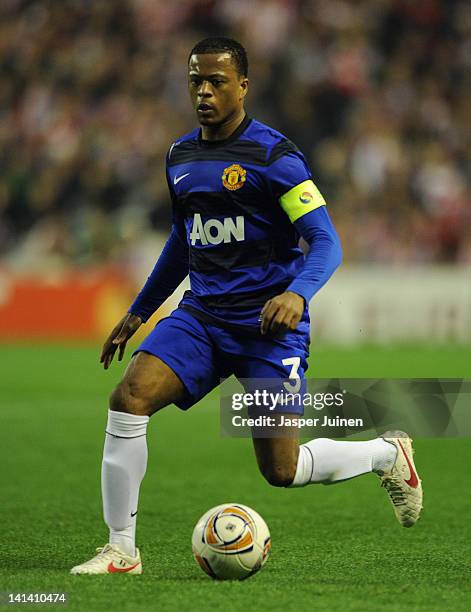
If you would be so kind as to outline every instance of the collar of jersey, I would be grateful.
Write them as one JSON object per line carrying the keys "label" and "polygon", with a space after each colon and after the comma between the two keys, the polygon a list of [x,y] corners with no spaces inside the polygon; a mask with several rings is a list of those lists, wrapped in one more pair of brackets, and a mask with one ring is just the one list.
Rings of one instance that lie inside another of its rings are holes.
{"label": "collar of jersey", "polygon": [[216,141],[203,140],[201,137],[201,127],[198,135],[198,142],[200,146],[209,148],[222,147],[236,140],[246,129],[249,125],[251,123],[252,119],[246,114],[243,120],[232,134],[227,138],[223,140],[214,140]]}

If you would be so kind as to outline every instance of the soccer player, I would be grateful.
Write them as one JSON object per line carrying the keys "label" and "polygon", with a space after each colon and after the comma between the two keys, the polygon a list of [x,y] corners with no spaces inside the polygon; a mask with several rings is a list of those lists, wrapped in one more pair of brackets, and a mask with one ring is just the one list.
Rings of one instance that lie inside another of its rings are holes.
{"label": "soccer player", "polygon": [[[122,380],[111,394],[102,467],[102,492],[105,522],[109,528],[109,542],[90,560],[71,569],[72,574],[142,573],[142,563],[135,541],[139,488],[147,467],[146,432],[150,416],[172,403],[186,411],[231,373],[242,379],[302,380],[307,366],[309,335],[308,304],[341,262],[341,247],[320,192],[316,189],[306,159],[293,143],[277,131],[247,116],[243,103],[249,88],[246,50],[231,38],[209,38],[198,43],[190,53],[188,65],[189,93],[200,127],[172,143],[166,158],[167,179],[173,210],[172,232],[150,276],[131,307],[106,340],[100,360],[107,370],[117,350],[121,361],[128,340],[189,274],[191,286],[172,315],[160,321],[136,350]],[[404,432],[389,432],[376,439],[362,442],[316,439],[300,446],[296,435],[279,438],[254,438],[255,455],[262,474],[272,486],[297,487],[313,483],[336,483],[371,471],[379,475],[390,497],[399,522],[407,528],[417,522],[422,504],[421,484],[413,462],[411,440]],[[301,235],[310,247],[305,257],[298,244]],[[300,413],[303,408],[294,406],[288,412]]]}

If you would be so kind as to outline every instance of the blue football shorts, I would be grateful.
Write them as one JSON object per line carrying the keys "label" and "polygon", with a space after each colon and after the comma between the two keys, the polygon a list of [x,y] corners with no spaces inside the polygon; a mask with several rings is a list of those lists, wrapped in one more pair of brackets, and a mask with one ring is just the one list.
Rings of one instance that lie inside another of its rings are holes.
{"label": "blue football shorts", "polygon": [[[246,392],[252,392],[269,383],[271,390],[276,381],[286,381],[289,386],[293,385],[293,392],[301,394],[305,388],[304,374],[307,368],[307,358],[309,354],[309,331],[308,324],[287,333],[281,338],[276,338],[231,331],[195,318],[191,313],[178,307],[170,316],[160,320],[134,353],[146,352],[159,358],[171,368],[182,382],[188,395],[176,405],[183,410],[190,408],[224,380],[233,374],[243,383]],[[303,402],[292,402],[288,405],[277,407],[275,411],[296,414],[303,414]]]}

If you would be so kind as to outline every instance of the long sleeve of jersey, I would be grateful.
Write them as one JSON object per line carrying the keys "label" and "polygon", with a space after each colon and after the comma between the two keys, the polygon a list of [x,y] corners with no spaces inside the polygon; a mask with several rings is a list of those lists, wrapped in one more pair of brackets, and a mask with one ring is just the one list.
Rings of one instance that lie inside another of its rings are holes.
{"label": "long sleeve of jersey", "polygon": [[342,261],[342,252],[339,238],[327,211],[325,200],[313,182],[311,173],[304,155],[291,143],[287,143],[288,151],[270,165],[270,182],[273,194],[297,231],[306,241],[309,245],[309,251],[306,256],[302,269],[286,289],[302,296],[307,304],[314,295],[327,281]]}
{"label": "long sleeve of jersey", "polygon": [[342,261],[342,251],[339,238],[325,206],[321,206],[294,221],[294,225],[299,233],[309,245],[309,251],[306,256],[303,268],[300,273],[286,289],[302,296],[307,304],[315,294],[327,281]]}
{"label": "long sleeve of jersey", "polygon": [[128,312],[138,316],[145,322],[175,290],[188,274],[189,269],[188,258],[188,246],[174,224],[171,233],[154,268],[148,278],[142,289],[131,306]]}

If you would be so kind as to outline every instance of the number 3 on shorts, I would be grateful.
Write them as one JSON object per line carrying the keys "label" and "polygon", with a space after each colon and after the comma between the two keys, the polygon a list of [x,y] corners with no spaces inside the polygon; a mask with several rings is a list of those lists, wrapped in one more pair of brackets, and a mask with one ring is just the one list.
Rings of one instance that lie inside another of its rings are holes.
{"label": "number 3 on shorts", "polygon": [[291,366],[291,370],[288,377],[290,380],[283,383],[284,386],[287,391],[292,393],[296,393],[301,389],[301,383],[300,376],[298,372],[300,364],[300,357],[290,357],[282,360],[282,364],[286,366]]}

